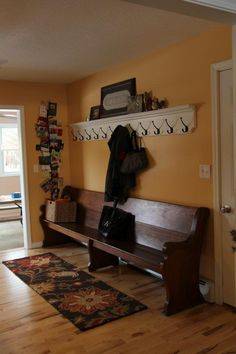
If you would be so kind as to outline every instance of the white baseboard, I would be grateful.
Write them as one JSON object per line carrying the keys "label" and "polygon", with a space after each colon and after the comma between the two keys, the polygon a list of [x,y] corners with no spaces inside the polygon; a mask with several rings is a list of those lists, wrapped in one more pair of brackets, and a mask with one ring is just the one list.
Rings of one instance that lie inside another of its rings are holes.
{"label": "white baseboard", "polygon": [[37,248],[42,248],[43,244],[43,242],[42,241],[38,242],[32,243],[30,248],[32,249]]}
{"label": "white baseboard", "polygon": [[215,302],[215,291],[214,282],[208,279],[201,277],[200,280],[199,285],[200,291],[205,299],[206,301],[211,303]]}

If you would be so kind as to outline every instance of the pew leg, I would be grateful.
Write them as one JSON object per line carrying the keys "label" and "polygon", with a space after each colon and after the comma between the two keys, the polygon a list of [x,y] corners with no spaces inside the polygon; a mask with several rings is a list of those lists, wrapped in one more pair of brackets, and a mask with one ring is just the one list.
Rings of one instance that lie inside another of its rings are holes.
{"label": "pew leg", "polygon": [[194,256],[192,260],[190,254],[190,257],[182,258],[182,259],[178,257],[178,260],[172,261],[170,257],[165,260],[163,266],[163,277],[166,289],[166,299],[164,309],[165,314],[168,316],[191,307],[198,305],[204,302],[204,298],[200,292],[199,285],[199,267],[198,262],[194,262]]}
{"label": "pew leg", "polygon": [[90,261],[88,266],[88,270],[91,272],[96,271],[97,269],[109,266],[119,265],[119,258],[106,252],[96,248],[93,245],[93,240],[89,240],[88,247],[89,251],[89,255]]}
{"label": "pew leg", "polygon": [[43,228],[44,232],[43,247],[47,247],[59,245],[67,243],[75,242],[72,239],[54,230],[52,230],[46,227],[46,226],[44,227]]}
{"label": "pew leg", "polygon": [[64,244],[72,241],[68,236],[64,235],[57,231],[49,228],[44,220],[45,218],[45,205],[42,205],[40,208],[41,214],[39,218],[40,223],[42,227],[44,235],[43,243],[43,247],[48,247],[56,245]]}

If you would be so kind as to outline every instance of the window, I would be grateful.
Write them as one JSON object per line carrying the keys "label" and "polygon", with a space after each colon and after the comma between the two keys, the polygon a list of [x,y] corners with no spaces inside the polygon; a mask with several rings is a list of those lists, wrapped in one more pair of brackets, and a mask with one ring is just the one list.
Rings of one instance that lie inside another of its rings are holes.
{"label": "window", "polygon": [[16,124],[0,124],[0,176],[19,175],[20,171],[20,163],[19,144],[18,129]]}

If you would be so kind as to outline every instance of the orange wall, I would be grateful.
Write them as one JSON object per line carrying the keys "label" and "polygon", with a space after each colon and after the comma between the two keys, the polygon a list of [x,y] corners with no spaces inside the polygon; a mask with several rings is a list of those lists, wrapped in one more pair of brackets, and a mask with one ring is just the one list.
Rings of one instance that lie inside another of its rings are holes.
{"label": "orange wall", "polygon": [[[197,128],[192,134],[171,136],[145,137],[144,143],[148,151],[151,164],[150,168],[137,178],[137,187],[133,194],[140,197],[191,205],[212,207],[212,179],[199,179],[199,164],[212,164],[211,109],[211,91],[210,64],[231,58],[231,28],[222,26],[212,29],[193,38],[156,52],[141,59],[135,60],[106,70],[69,85],[68,90],[68,114],[70,123],[84,120],[89,113],[90,107],[100,103],[100,91],[101,87],[136,76],[137,89],[138,93],[152,90],[153,94],[159,98],[167,97],[170,107],[185,104],[195,104],[197,108]],[[72,185],[94,190],[103,191],[109,152],[106,141],[95,141],[91,142],[71,142],[70,150],[71,174],[71,181]],[[209,232],[202,259],[202,273],[208,277],[213,278],[213,233]]]}
{"label": "orange wall", "polygon": [[57,118],[62,121],[62,126],[64,131],[63,135],[63,139],[65,143],[65,148],[62,154],[62,160],[63,162],[60,175],[64,177],[64,183],[66,184],[70,183],[70,179],[68,145],[67,122],[68,117],[67,112],[67,106],[66,85],[61,85],[26,83],[7,81],[0,81],[0,104],[5,106],[10,105],[24,106],[26,136],[27,164],[28,180],[29,196],[30,210],[31,224],[32,242],[37,242],[43,240],[43,235],[41,227],[38,220],[39,218],[39,206],[44,203],[45,198],[49,196],[42,191],[39,185],[44,179],[42,173],[33,173],[33,165],[38,163],[38,153],[35,149],[35,145],[39,142],[39,138],[36,137],[35,128],[34,126],[39,115],[39,106],[42,100],[46,102],[50,100],[58,103],[58,111]]}

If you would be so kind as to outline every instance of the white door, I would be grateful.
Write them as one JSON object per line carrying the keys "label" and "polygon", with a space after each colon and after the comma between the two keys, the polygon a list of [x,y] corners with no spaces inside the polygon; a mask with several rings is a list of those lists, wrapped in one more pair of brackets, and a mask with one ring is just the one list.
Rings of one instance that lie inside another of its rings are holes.
{"label": "white door", "polygon": [[221,223],[222,255],[222,297],[223,302],[236,307],[236,283],[235,260],[236,254],[234,250],[236,243],[231,233],[235,228],[235,199],[234,190],[235,186],[234,177],[234,158],[233,135],[233,109],[232,80],[232,69],[219,71],[219,160],[220,164],[219,183],[220,188],[219,201]]}

